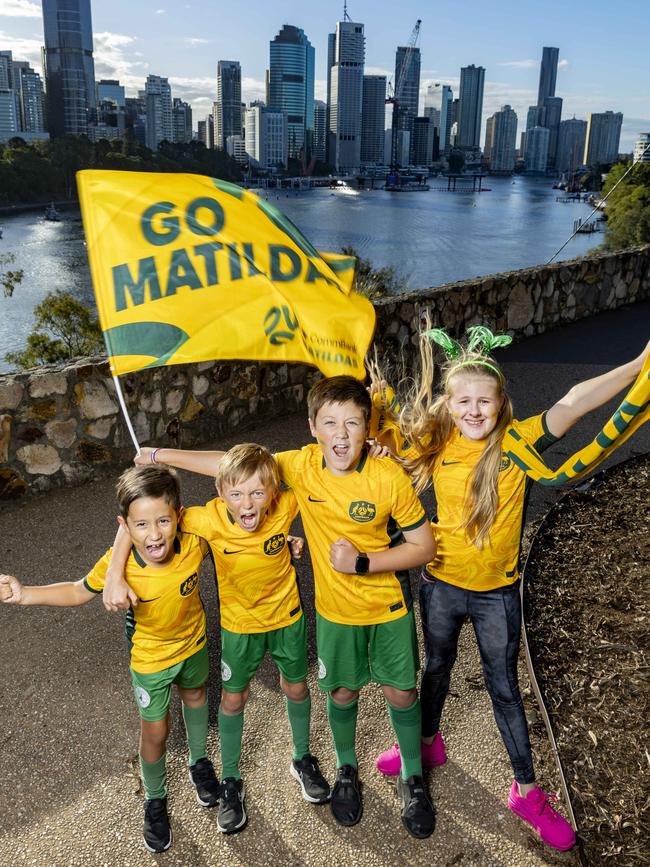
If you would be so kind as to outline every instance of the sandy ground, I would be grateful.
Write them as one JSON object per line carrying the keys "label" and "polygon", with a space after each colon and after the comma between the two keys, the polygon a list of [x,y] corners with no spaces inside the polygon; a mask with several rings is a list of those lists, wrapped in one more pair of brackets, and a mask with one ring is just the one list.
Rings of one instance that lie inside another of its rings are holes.
{"label": "sandy ground", "polygon": [[[156,860],[165,865],[350,865],[503,865],[508,867],[576,863],[575,852],[559,857],[540,844],[505,806],[512,773],[493,719],[470,626],[464,628],[443,724],[450,761],[427,776],[439,816],[434,836],[424,842],[411,839],[402,827],[393,785],[374,770],[374,756],[392,741],[384,701],[377,686],[363,690],[359,717],[358,747],[365,802],[364,820],[351,830],[336,826],[327,807],[315,807],[304,802],[288,772],[290,754],[288,725],[274,667],[267,658],[254,681],[246,716],[242,770],[247,790],[248,828],[231,838],[217,832],[215,811],[197,806],[187,776],[183,728],[177,698],[172,705],[172,732],[168,745],[169,803],[175,843],[166,854],[151,857],[141,845],[142,795],[137,770],[138,718],[131,692],[122,615],[107,615],[99,600],[77,610],[3,607],[0,611],[1,648],[0,663],[0,865],[85,865],[146,865]],[[28,584],[81,577],[111,542],[115,526],[114,479],[101,479],[82,487],[40,496],[0,509],[0,571],[13,572]],[[519,344],[502,355],[518,415],[521,419],[550,405],[574,383],[628,359],[642,349],[650,331],[650,303],[606,314]],[[299,572],[310,628],[310,681],[313,699],[313,749],[329,779],[334,779],[335,763],[325,716],[325,701],[316,688],[313,636],[313,595],[308,559]],[[219,698],[217,616],[214,577],[207,567],[202,578],[202,593],[208,612],[212,664],[210,750],[218,768],[216,713]],[[295,416],[221,442],[220,446],[254,438],[274,449],[297,447],[309,441],[305,419]],[[548,453],[558,462],[590,438],[608,414],[604,408]],[[184,503],[201,503],[212,494],[209,480],[183,475]],[[615,461],[650,450],[649,425],[617,453]],[[531,499],[530,520],[543,513],[558,493],[541,487]],[[537,764],[540,780],[549,790],[558,788],[554,769],[543,761]],[[533,728],[533,745],[536,753],[544,730]],[[522,667],[522,689],[528,690]]]}

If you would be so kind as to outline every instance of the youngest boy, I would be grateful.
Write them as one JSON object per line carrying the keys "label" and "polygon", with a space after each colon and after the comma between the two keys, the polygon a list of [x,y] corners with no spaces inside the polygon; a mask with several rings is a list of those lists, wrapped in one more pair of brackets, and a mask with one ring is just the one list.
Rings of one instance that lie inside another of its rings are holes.
{"label": "youngest boy", "polygon": [[[186,509],[182,521],[182,529],[208,540],[214,558],[219,592],[222,649],[222,692],[219,715],[223,783],[217,825],[221,832],[232,833],[243,828],[246,822],[243,785],[239,767],[242,745],[244,708],[250,692],[250,682],[268,650],[278,668],[293,740],[293,753],[290,772],[299,784],[304,799],[315,804],[323,804],[330,800],[330,788],[309,748],[311,701],[306,682],[308,665],[305,622],[294,568],[291,562],[291,550],[305,543],[289,536],[289,529],[299,509],[292,491],[280,490],[277,464],[269,452],[258,444],[246,443],[231,448],[220,462],[215,480],[219,496],[203,506]],[[143,449],[136,461],[155,461],[158,450]],[[114,576],[122,546],[118,540],[110,570]],[[111,595],[114,599],[121,582],[111,579]]]}
{"label": "youngest boy", "polygon": [[[206,542],[193,534],[176,532],[181,511],[179,486],[175,474],[166,467],[132,467],[121,475],[116,488],[120,513],[118,520],[130,539],[126,576],[141,600],[139,605],[126,613],[126,632],[130,647],[131,678],[141,719],[139,755],[145,793],[144,844],[150,852],[163,852],[172,844],[172,834],[167,813],[166,742],[169,730],[169,706],[172,683],[176,685],[180,695],[189,748],[189,773],[199,804],[208,807],[218,804],[220,789],[212,764],[207,757],[208,708],[205,685],[208,675],[205,614],[198,590],[199,567],[208,549]],[[0,575],[0,598],[2,602],[26,605],[75,606],[89,602],[102,592],[111,553],[110,549],[83,579],[41,586],[23,586],[15,576]]]}

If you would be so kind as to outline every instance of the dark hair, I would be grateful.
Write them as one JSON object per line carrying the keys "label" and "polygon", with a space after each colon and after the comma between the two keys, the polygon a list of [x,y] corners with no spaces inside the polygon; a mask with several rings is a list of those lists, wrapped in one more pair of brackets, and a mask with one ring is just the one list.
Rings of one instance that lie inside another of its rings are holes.
{"label": "dark hair", "polygon": [[369,420],[372,406],[370,395],[360,380],[348,375],[341,375],[320,380],[310,390],[307,397],[309,418],[314,422],[319,410],[328,403],[342,404],[349,401],[353,402],[357,408],[362,411],[366,422]]}
{"label": "dark hair", "polygon": [[264,447],[254,443],[244,443],[235,446],[225,453],[220,462],[215,481],[219,490],[223,484],[236,485],[247,480],[257,473],[261,483],[277,492],[280,486],[278,465],[270,452]]}
{"label": "dark hair", "polygon": [[143,497],[161,497],[177,511],[180,507],[180,487],[177,475],[170,467],[156,465],[133,466],[121,474],[116,485],[116,492],[120,513],[126,520],[132,502]]}

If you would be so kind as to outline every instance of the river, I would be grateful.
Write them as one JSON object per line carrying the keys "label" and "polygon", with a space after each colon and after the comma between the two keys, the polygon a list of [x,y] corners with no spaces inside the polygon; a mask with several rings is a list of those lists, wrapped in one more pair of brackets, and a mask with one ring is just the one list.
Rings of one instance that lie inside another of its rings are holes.
{"label": "river", "polygon": [[[481,193],[447,192],[439,189],[447,184],[444,178],[432,178],[430,192],[390,193],[379,190],[360,192],[349,189],[333,192],[324,188],[305,191],[268,191],[265,195],[291,218],[319,250],[336,251],[349,244],[377,267],[392,265],[397,271],[405,288],[420,288],[546,263],[572,233],[574,220],[586,217],[591,207],[584,203],[557,203],[551,180],[518,177],[484,179],[490,190]],[[22,349],[33,324],[32,310],[50,290],[67,289],[92,303],[92,291],[79,211],[70,211],[57,223],[45,222],[39,212],[0,217],[0,254],[12,253],[16,260],[9,268],[21,268],[25,273],[12,298],[0,297],[0,373],[12,369],[4,360],[5,353]],[[602,236],[577,235],[558,257],[564,260],[585,254],[602,240]]]}

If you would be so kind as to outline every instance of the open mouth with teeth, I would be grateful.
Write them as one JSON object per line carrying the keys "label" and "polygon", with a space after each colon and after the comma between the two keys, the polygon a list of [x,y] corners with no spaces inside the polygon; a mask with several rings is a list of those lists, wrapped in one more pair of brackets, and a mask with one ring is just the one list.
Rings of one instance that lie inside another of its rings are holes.
{"label": "open mouth with teeth", "polygon": [[247,530],[251,530],[255,529],[257,524],[258,516],[257,512],[253,512],[249,513],[240,513],[239,519],[242,527]]}
{"label": "open mouth with teeth", "polygon": [[345,458],[349,456],[350,450],[350,444],[335,444],[332,448],[335,455],[340,458]]}
{"label": "open mouth with teeth", "polygon": [[164,542],[159,542],[161,543],[150,544],[146,546],[147,555],[150,559],[155,560],[161,559],[165,557],[167,553],[167,544]]}

